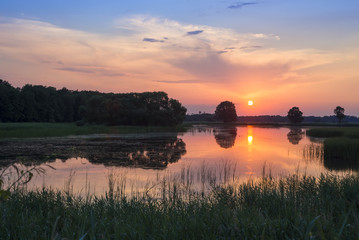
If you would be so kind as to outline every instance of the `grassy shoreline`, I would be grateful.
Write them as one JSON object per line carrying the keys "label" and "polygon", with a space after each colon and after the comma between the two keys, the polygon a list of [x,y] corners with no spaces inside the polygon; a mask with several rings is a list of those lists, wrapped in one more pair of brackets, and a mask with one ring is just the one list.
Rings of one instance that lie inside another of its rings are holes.
{"label": "grassy shoreline", "polygon": [[[298,127],[321,126],[328,127],[336,129],[337,124],[325,123],[309,123],[295,124],[295,125],[287,123],[238,123],[240,122],[232,123],[210,122],[185,122],[177,126],[173,127],[145,126],[115,126],[97,125],[87,124],[83,126],[78,126],[74,123],[45,123],[38,122],[34,123],[0,123],[0,139],[13,138],[26,138],[49,137],[61,137],[73,135],[104,134],[120,134],[137,133],[160,132],[184,132],[186,129],[195,125],[199,125],[204,124],[210,126],[245,126],[249,125],[261,127]],[[359,137],[359,124],[346,124],[344,128],[349,130],[354,129]],[[322,129],[328,129],[327,127]]]}
{"label": "grassy shoreline", "polygon": [[357,238],[359,231],[359,206],[358,202],[359,190],[359,177],[355,174],[340,177],[332,175],[323,175],[317,178],[297,175],[275,179],[263,177],[260,181],[251,181],[238,185],[213,186],[211,193],[207,195],[193,195],[185,200],[178,196],[174,185],[163,187],[163,196],[159,198],[149,197],[145,195],[129,199],[121,196],[92,197],[82,198],[48,189],[30,192],[14,191],[8,200],[3,200],[0,205],[0,234],[3,239],[352,239]]}
{"label": "grassy shoreline", "polygon": [[305,122],[293,124],[288,122],[233,122],[227,123],[212,121],[186,121],[185,124],[196,125],[200,125],[202,124],[212,126],[220,125],[231,126],[249,126],[247,125],[256,126],[262,126],[267,127],[265,126],[274,127],[359,127],[359,123],[343,123],[339,125],[338,123],[326,122]]}
{"label": "grassy shoreline", "polygon": [[354,138],[359,139],[359,127],[332,127],[330,128],[315,128],[307,130],[306,133],[309,136],[313,137],[330,138],[335,137]]}
{"label": "grassy shoreline", "polygon": [[182,124],[175,127],[142,126],[117,126],[95,125],[87,124],[83,126],[78,126],[74,123],[42,123],[0,123],[0,139],[11,138],[26,138],[49,137],[60,137],[74,135],[102,134],[120,134],[137,133],[160,132],[182,132],[186,130],[190,125],[186,124]]}

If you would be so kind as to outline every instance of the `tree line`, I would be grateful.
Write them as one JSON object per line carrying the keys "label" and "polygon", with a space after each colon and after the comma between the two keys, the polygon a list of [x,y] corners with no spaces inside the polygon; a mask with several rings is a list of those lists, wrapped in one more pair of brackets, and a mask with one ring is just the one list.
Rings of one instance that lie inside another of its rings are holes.
{"label": "tree line", "polygon": [[[303,113],[304,112],[300,111],[299,107],[292,107],[288,112],[287,117],[290,122],[296,124],[296,123],[300,123],[304,120]],[[345,109],[340,106],[337,106],[333,111],[335,115],[335,116],[338,120],[340,124],[341,122],[346,116],[344,113]]]}
{"label": "tree line", "polygon": [[283,123],[288,121],[294,124],[301,123],[302,121],[309,122],[334,122],[336,118],[340,124],[345,117],[348,122],[359,122],[359,118],[352,116],[346,116],[344,113],[345,109],[339,106],[334,109],[334,116],[317,117],[313,116],[308,116],[304,117],[302,111],[300,111],[299,107],[292,107],[288,112],[287,116],[278,116],[280,115],[272,116],[267,115],[257,116],[237,116],[236,109],[234,103],[227,101],[223,101],[217,106],[214,114],[204,113],[194,114],[186,116],[186,121],[212,121],[235,122],[249,122],[268,123],[272,122],[274,123],[283,122]]}
{"label": "tree line", "polygon": [[118,125],[144,125],[173,126],[182,123],[185,118],[186,110],[179,101],[168,97],[167,93],[163,92],[123,93],[103,93],[96,91],[73,91],[65,88],[59,89],[38,85],[32,85],[28,84],[20,88],[15,88],[6,81],[0,79],[0,122],[76,122],[81,125],[86,122],[99,124]]}

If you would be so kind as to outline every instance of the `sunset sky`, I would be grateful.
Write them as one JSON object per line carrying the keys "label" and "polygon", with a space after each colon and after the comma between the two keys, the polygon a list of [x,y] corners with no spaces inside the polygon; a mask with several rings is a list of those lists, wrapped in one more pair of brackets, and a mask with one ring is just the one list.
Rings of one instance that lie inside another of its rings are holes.
{"label": "sunset sky", "polygon": [[[96,90],[104,92],[127,92],[164,91],[187,107],[190,114],[200,111],[212,113],[220,102],[227,100],[236,103],[237,115],[286,115],[291,107],[298,106],[305,115],[333,115],[333,109],[338,105],[345,107],[345,114],[359,116],[359,0],[260,0],[256,1],[200,0],[165,1],[161,0],[102,1],[87,0],[0,0],[0,78],[7,81],[17,88],[27,84],[53,86],[57,88],[65,87],[72,90]],[[248,107],[249,99],[255,103]]]}

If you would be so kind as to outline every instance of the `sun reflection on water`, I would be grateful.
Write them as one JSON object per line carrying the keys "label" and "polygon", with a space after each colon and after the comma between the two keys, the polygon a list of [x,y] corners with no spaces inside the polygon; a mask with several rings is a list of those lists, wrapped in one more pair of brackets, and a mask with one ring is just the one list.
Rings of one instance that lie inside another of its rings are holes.
{"label": "sun reflection on water", "polygon": [[248,143],[250,146],[253,142],[253,136],[252,135],[248,135]]}

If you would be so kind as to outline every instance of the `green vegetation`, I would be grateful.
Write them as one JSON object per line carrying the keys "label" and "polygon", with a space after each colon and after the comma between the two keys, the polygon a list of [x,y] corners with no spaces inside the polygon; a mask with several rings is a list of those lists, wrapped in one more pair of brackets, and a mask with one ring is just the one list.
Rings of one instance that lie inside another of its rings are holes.
{"label": "green vegetation", "polygon": [[340,137],[355,138],[359,138],[359,127],[328,127],[324,128],[315,128],[307,130],[306,133],[308,136],[315,137],[327,138],[334,137]]}
{"label": "green vegetation", "polygon": [[330,169],[343,170],[349,169],[354,170],[359,170],[359,139],[340,137],[342,138],[331,138],[325,139],[324,144],[324,166]]}
{"label": "green vegetation", "polygon": [[26,85],[21,88],[15,88],[7,82],[0,79],[0,122],[77,122],[78,125],[82,125],[86,122],[101,124],[111,125],[172,126],[182,123],[185,118],[186,110],[179,101],[169,98],[166,92],[125,93],[121,94],[107,93],[102,93],[95,91],[72,91],[65,88],[58,90],[53,87],[47,87],[39,85]]}
{"label": "green vegetation", "polygon": [[329,169],[338,170],[359,170],[359,127],[335,127],[327,128],[316,128],[307,130],[307,135],[313,137],[317,137],[326,138],[323,144],[323,148],[324,166]]}
{"label": "green vegetation", "polygon": [[105,197],[77,197],[65,192],[57,192],[47,189],[31,192],[14,191],[8,199],[2,201],[0,205],[0,236],[4,239],[357,239],[359,230],[359,206],[357,202],[359,194],[359,175],[348,175],[344,177],[329,175],[323,175],[317,178],[305,176],[301,177],[295,175],[290,177],[275,179],[265,177],[258,181],[249,181],[238,186],[212,186],[212,190],[208,195],[194,194],[185,199],[178,196],[176,185],[164,185],[161,197],[156,198],[145,195],[132,198],[109,194]]}
{"label": "green vegetation", "polygon": [[95,125],[87,124],[83,126],[78,126],[74,123],[0,123],[0,139],[9,138],[23,138],[46,137],[57,137],[73,135],[101,134],[115,134],[138,133],[154,132],[179,131],[185,131],[187,125],[183,124],[175,127],[143,126],[115,126]]}

